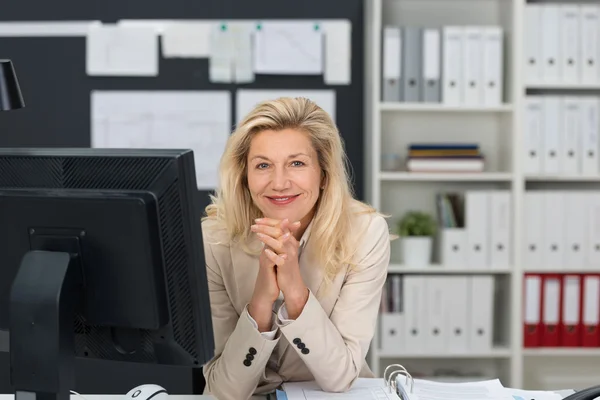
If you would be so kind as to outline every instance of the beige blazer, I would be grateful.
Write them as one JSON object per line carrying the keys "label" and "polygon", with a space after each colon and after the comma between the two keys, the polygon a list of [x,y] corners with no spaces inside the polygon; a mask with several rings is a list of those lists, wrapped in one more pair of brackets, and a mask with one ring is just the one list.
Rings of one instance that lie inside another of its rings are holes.
{"label": "beige blazer", "polygon": [[213,395],[219,400],[244,400],[271,393],[284,382],[314,380],[326,391],[343,391],[348,389],[357,378],[374,376],[366,363],[366,356],[375,331],[382,289],[386,279],[390,255],[390,237],[387,223],[384,218],[376,214],[356,214],[353,228],[364,234],[356,257],[361,266],[351,272],[346,265],[326,290],[324,285],[322,268],[310,256],[310,226],[300,242],[305,244],[299,260],[302,277],[310,292],[308,301],[299,317],[294,321],[284,323],[276,317],[278,309],[273,312],[273,322],[278,332],[271,341],[257,330],[247,312],[247,307],[252,295],[259,266],[258,257],[246,254],[241,248],[227,243],[223,233],[211,227],[206,220],[202,223],[215,343],[215,356],[203,368],[206,384],[205,393]]}

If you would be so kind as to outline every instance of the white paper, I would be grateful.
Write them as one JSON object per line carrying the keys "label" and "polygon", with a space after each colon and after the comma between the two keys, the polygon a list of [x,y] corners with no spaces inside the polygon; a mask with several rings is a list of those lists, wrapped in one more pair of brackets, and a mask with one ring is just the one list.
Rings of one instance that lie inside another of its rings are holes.
{"label": "white paper", "polygon": [[323,392],[314,381],[304,382],[284,383],[283,387],[285,391],[288,400],[321,400],[334,399],[357,400],[399,400],[399,396],[385,386],[383,379],[378,379],[358,378],[353,385],[351,389],[343,393]]}
{"label": "white paper", "polygon": [[331,116],[335,122],[336,98],[335,91],[326,89],[324,90],[285,89],[264,90],[260,89],[241,89],[237,91],[236,102],[236,123],[239,123],[255,106],[264,101],[276,99],[280,97],[305,97],[313,101]]}
{"label": "white paper", "polygon": [[[420,379],[415,379],[412,393],[416,399],[421,400],[462,399],[460,400],[515,400],[510,394],[502,385],[498,379],[474,382],[446,383]],[[410,393],[410,379],[407,385],[405,376],[398,376],[397,381],[398,385],[403,387],[406,391]]]}
{"label": "white paper", "polygon": [[214,83],[231,83],[234,79],[234,57],[235,55],[234,36],[230,28],[226,22],[211,25],[210,44],[209,80]]}
{"label": "white paper", "polygon": [[322,28],[317,22],[284,22],[267,21],[257,23],[255,34],[254,59],[254,71],[258,74],[267,74],[318,75],[323,73],[323,39]]}
{"label": "white paper", "polygon": [[528,400],[532,399],[539,400],[559,400],[563,398],[560,394],[550,391],[543,391],[525,390],[510,388],[505,389],[510,393],[514,400]]}
{"label": "white paper", "polygon": [[142,26],[127,26],[115,24],[110,25],[92,24],[89,29],[87,36],[86,49],[86,66],[87,74],[91,76],[158,76],[158,36],[154,28]]}
{"label": "white paper", "polygon": [[230,25],[233,38],[234,55],[233,59],[234,69],[234,77],[236,83],[240,84],[253,82],[255,79],[252,62],[253,42],[253,35],[254,31],[252,25],[248,24],[243,24],[233,23],[228,25]]}
{"label": "white paper", "polygon": [[217,187],[218,179],[218,166],[231,130],[230,91],[93,91],[91,101],[92,115],[91,138],[92,147],[101,148],[158,148],[193,149],[197,179],[199,189],[211,190]]}
{"label": "white paper", "polygon": [[210,56],[210,38],[211,28],[214,24],[205,22],[183,21],[173,21],[166,24],[162,33],[162,53],[165,58],[203,58]]}
{"label": "white paper", "polygon": [[325,39],[325,56],[324,83],[331,85],[347,85],[351,83],[351,23],[347,20],[341,20],[322,23]]}

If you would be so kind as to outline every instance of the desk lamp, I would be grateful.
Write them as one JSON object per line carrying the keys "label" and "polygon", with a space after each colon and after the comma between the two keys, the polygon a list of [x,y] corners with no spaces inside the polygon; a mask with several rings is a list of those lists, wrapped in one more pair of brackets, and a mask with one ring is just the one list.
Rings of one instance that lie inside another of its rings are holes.
{"label": "desk lamp", "polygon": [[22,108],[25,106],[14,68],[11,60],[0,60],[0,111],[7,111]]}

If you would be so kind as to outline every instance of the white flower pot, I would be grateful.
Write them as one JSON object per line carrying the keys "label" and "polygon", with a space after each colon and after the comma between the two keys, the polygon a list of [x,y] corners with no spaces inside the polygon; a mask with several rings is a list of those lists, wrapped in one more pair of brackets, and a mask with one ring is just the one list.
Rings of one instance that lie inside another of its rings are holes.
{"label": "white flower pot", "polygon": [[402,245],[403,263],[406,267],[421,267],[430,265],[431,261],[432,245],[432,237],[402,237],[401,240]]}

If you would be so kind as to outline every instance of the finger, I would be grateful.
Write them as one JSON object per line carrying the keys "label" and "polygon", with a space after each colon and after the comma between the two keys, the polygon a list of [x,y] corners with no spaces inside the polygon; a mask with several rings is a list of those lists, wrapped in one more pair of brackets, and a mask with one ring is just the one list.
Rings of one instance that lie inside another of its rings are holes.
{"label": "finger", "polygon": [[292,233],[297,231],[301,226],[301,222],[299,221],[297,221],[290,224],[288,224],[288,228]]}
{"label": "finger", "polygon": [[269,236],[261,233],[257,233],[257,237],[267,246],[274,251],[279,253],[283,252],[284,248],[284,242],[289,238],[290,234],[288,233],[284,235],[279,240]]}
{"label": "finger", "polygon": [[285,232],[278,226],[277,227],[273,227],[266,225],[255,224],[251,226],[251,230],[256,233],[261,233],[270,236],[274,238],[278,238],[282,236]]}
{"label": "finger", "polygon": [[283,266],[285,263],[285,257],[282,255],[278,255],[271,250],[269,249],[265,249],[265,253],[270,260],[278,266]]}
{"label": "finger", "polygon": [[260,224],[262,224],[274,227],[279,225],[281,222],[281,220],[277,219],[262,217],[264,218],[259,218],[255,219],[255,223]]}

